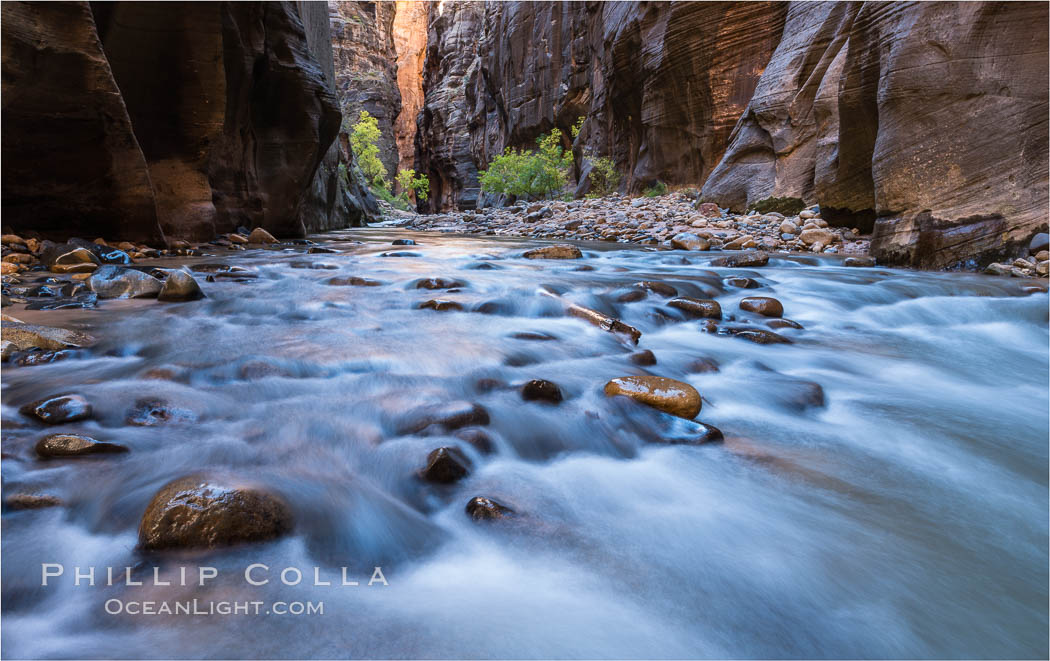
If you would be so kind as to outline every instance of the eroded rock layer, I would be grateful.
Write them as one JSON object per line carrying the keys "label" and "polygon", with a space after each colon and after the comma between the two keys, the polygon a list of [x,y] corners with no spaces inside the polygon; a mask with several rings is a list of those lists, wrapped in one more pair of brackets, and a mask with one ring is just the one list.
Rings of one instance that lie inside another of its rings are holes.
{"label": "eroded rock layer", "polygon": [[330,81],[320,62],[330,50],[326,11],[317,16],[311,3],[12,3],[3,7],[3,155],[9,159],[3,182],[4,225],[22,231],[160,242],[166,238],[205,239],[240,226],[261,226],[278,235],[301,235],[307,230],[350,221],[332,218],[335,206],[359,207],[362,201],[349,198],[337,175],[319,183],[314,179],[338,131],[340,115]]}
{"label": "eroded rock layer", "polygon": [[1047,225],[1048,11],[1046,3],[643,3],[478,3],[446,1],[431,11],[417,159],[432,179],[432,208],[470,208],[479,203],[477,172],[506,147],[531,146],[537,136],[557,126],[566,136],[578,117],[587,117],[574,151],[612,157],[623,174],[622,189],[636,192],[658,180],[670,185],[703,186],[704,199],[738,211],[769,197],[794,197],[821,205],[824,217],[837,224],[874,232],[872,250],[881,261],[940,268],[971,259],[986,261],[1012,252]]}

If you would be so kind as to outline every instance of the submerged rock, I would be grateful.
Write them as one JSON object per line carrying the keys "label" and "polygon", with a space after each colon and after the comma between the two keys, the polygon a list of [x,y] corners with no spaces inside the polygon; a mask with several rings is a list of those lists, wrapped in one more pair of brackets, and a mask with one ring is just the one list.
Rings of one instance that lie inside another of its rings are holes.
{"label": "submerged rock", "polygon": [[442,289],[451,289],[465,286],[463,282],[437,277],[433,277],[417,281],[415,287],[418,289],[427,289],[431,290]]}
{"label": "submerged rock", "polygon": [[465,401],[455,401],[437,405],[421,407],[409,412],[400,422],[397,428],[397,434],[414,434],[425,430],[432,425],[438,426],[447,431],[451,431],[470,426],[484,426],[489,424],[490,420],[487,410],[479,404]]}
{"label": "submerged rock", "polygon": [[383,285],[384,283],[372,279],[354,276],[348,277],[334,277],[327,280],[325,284],[336,286],[368,286],[370,287]]}
{"label": "submerged rock", "polygon": [[724,283],[729,286],[746,289],[759,288],[762,286],[759,282],[751,278],[741,277],[731,277],[725,279]]}
{"label": "submerged rock", "polygon": [[437,311],[460,311],[464,310],[463,305],[455,301],[440,299],[431,299],[417,306],[421,309],[431,309]]}
{"label": "submerged rock", "polygon": [[50,494],[32,493],[16,493],[7,497],[4,501],[5,508],[12,511],[40,509],[63,505],[61,499],[56,496]]}
{"label": "submerged rock", "polygon": [[647,349],[630,354],[628,358],[631,363],[641,366],[651,366],[658,363],[654,354],[651,350]]}
{"label": "submerged rock", "polygon": [[661,296],[668,297],[673,297],[679,295],[676,288],[668,284],[656,281],[639,281],[631,286],[639,289],[652,292]]}
{"label": "submerged rock", "polygon": [[856,256],[854,257],[848,257],[843,260],[843,265],[847,267],[873,267],[877,264],[874,258],[866,256]]}
{"label": "submerged rock", "polygon": [[155,398],[144,398],[136,401],[134,407],[126,413],[125,423],[134,426],[155,426],[174,421],[193,421],[197,417],[190,411],[169,406],[165,401]]}
{"label": "submerged rock", "polygon": [[470,462],[461,451],[453,447],[441,447],[434,450],[428,455],[426,465],[419,474],[423,479],[430,482],[446,484],[460,480],[468,475]]}
{"label": "submerged rock", "polygon": [[690,420],[682,420],[674,424],[669,431],[653,441],[659,443],[697,445],[720,442],[724,441],[724,435],[719,429],[713,426]]}
{"label": "submerged rock", "polygon": [[488,521],[502,519],[508,517],[513,516],[514,510],[489,498],[478,496],[471,499],[466,506],[465,511],[472,520],[477,521]]}
{"label": "submerged rock", "polygon": [[528,259],[578,259],[583,257],[582,253],[578,247],[570,244],[555,244],[557,245],[546,246],[526,251],[522,256]]}
{"label": "submerged rock", "polygon": [[45,458],[72,457],[108,453],[123,453],[128,452],[128,448],[122,445],[114,443],[99,441],[89,437],[78,434],[51,434],[43,438],[36,444],[35,449],[39,456]]}
{"label": "submerged rock", "polygon": [[524,384],[521,389],[521,396],[526,401],[540,401],[555,404],[560,403],[563,399],[563,395],[559,387],[554,383],[546,380],[538,379],[533,379]]}
{"label": "submerged rock", "polygon": [[139,528],[139,543],[142,548],[148,550],[212,548],[250,542],[266,541],[290,532],[294,526],[292,512],[283,499],[263,487],[242,482],[236,479],[202,475],[193,475],[172,481],[157,492],[145,510]]}
{"label": "submerged rock", "polygon": [[92,415],[92,407],[82,396],[75,395],[63,395],[40,400],[24,406],[20,409],[21,413],[34,417],[47,424],[61,424],[86,419]]}
{"label": "submerged rock", "polygon": [[673,415],[689,419],[693,418],[701,411],[702,401],[699,392],[689,384],[669,378],[654,376],[626,376],[610,380],[604,387],[604,391],[607,396],[624,395],[639,402]]}
{"label": "submerged rock", "polygon": [[741,300],[739,304],[740,309],[762,315],[768,317],[782,317],[784,311],[782,303],[777,299],[769,297],[748,297]]}

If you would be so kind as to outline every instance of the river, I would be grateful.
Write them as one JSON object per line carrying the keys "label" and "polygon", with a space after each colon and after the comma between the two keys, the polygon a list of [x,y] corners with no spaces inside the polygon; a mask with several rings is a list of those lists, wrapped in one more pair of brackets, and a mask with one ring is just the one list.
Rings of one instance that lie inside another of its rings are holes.
{"label": "river", "polygon": [[[372,228],[311,237],[340,253],[310,254],[302,247],[150,262],[160,265],[226,263],[249,269],[251,279],[199,279],[208,298],[187,304],[115,299],[90,310],[4,311],[27,322],[80,328],[101,339],[91,350],[53,364],[3,369],[4,491],[42,489],[61,498],[65,506],[3,514],[3,656],[10,658],[333,658],[583,657],[1046,658],[1048,651],[1048,295],[1028,281],[971,274],[843,267],[839,256],[775,256],[762,268],[711,268],[717,255],[581,243],[583,260],[526,260],[520,253],[541,243]],[[202,469],[221,470],[265,483],[287,500],[297,519],[293,535],[271,542],[212,552],[145,556],[136,549],[138,520],[153,494],[167,481]],[[619,301],[639,280],[668,283],[683,296],[718,299],[725,313],[763,328],[761,319],[736,308],[743,296],[775,296],[802,329],[777,329],[794,343],[763,345],[704,330],[652,292],[641,300]],[[609,378],[646,373],[687,381],[705,397],[699,420],[722,430],[726,442],[696,446],[659,443],[675,423],[641,404],[602,393]],[[94,419],[57,428],[123,444],[131,452],[88,459],[40,461],[32,451],[44,428],[19,421],[18,406],[61,391],[79,393],[94,405]],[[105,612],[111,601],[239,600],[323,602],[323,615],[130,615]],[[451,402],[478,403],[488,411],[491,454],[452,435],[405,432],[402,422],[414,409]],[[175,567],[215,567],[218,576],[203,586],[103,585],[105,567],[172,575]],[[469,476],[451,485],[431,485],[417,475],[433,447],[459,445],[472,464]],[[566,301],[597,309],[641,330],[639,345],[565,314]],[[166,401],[177,413],[163,425],[128,426],[126,412],[143,397]],[[516,517],[473,522],[463,507],[480,494],[513,508]],[[562,403],[523,402],[517,387],[536,377],[559,384]],[[434,276],[461,283],[452,292],[415,288],[418,281]],[[95,587],[73,584],[76,567],[97,567]],[[350,276],[372,278],[379,286],[332,286],[326,280]],[[41,563],[64,565],[65,575],[41,586]],[[434,298],[458,301],[464,311],[417,309]],[[244,569],[265,564],[266,585],[246,585]],[[291,566],[304,572],[300,585],[284,585],[278,573]],[[759,281],[756,289],[736,289],[723,279],[746,276]],[[637,365],[628,356],[646,348],[657,364]],[[357,586],[338,585],[344,565]],[[413,238],[419,245],[391,246],[395,238]],[[386,579],[368,586],[377,565]]]}

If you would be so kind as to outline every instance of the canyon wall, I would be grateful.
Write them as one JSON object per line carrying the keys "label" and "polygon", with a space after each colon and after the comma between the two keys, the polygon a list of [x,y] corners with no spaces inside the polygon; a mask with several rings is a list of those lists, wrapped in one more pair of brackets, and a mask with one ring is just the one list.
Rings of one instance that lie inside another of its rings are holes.
{"label": "canyon wall", "polygon": [[970,258],[986,261],[1009,254],[1047,223],[1048,23],[1046,3],[727,3],[649,2],[484,3],[445,1],[431,11],[416,159],[433,180],[430,208],[470,207],[487,202],[478,189],[477,172],[506,147],[530,147],[537,136],[556,127],[566,135],[579,116],[587,119],[573,147],[581,163],[584,153],[612,157],[624,175],[621,188],[636,193],[653,183],[701,187],[705,199],[738,210],[766,197],[798,197],[821,206],[827,220],[873,232],[873,252],[883,262],[942,268]]}
{"label": "canyon wall", "polygon": [[3,221],[6,228],[60,238],[72,235],[163,242],[165,237],[204,240],[240,226],[261,226],[280,236],[301,235],[308,230],[348,224],[368,201],[338,176],[317,176],[323,163],[339,153],[329,151],[341,119],[331,83],[319,61],[330,48],[326,12],[318,18],[309,3],[275,2],[159,3],[11,3],[3,3],[3,154],[9,166],[3,172]]}
{"label": "canyon wall", "polygon": [[396,57],[397,83],[401,100],[401,110],[394,123],[394,134],[398,155],[398,169],[416,169],[415,141],[418,117],[423,105],[423,75],[426,53],[429,11],[431,3],[424,0],[396,0],[396,5],[393,34]]}

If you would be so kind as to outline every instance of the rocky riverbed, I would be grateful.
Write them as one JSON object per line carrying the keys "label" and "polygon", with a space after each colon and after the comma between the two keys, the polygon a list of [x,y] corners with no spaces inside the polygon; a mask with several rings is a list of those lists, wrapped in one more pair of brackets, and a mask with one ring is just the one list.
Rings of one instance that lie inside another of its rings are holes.
{"label": "rocky riverbed", "polygon": [[[53,245],[5,236],[10,253],[33,257],[4,276],[3,459],[3,594],[6,656],[212,656],[504,657],[1028,656],[1044,654],[1046,585],[1047,285],[1040,279],[865,267],[863,238],[832,240],[821,251],[777,252],[775,220],[719,218],[711,230],[683,200],[682,222],[650,221],[628,216],[614,242],[458,236],[483,222],[447,217],[449,233],[380,228],[335,232],[283,244],[260,230],[165,250],[83,241]],[[323,600],[326,614],[314,618],[202,618],[110,616],[104,608],[109,600]],[[73,566],[125,567],[145,585],[75,586]],[[336,576],[348,565],[357,588],[279,582],[281,567]],[[220,577],[205,586],[176,584],[179,567],[216,567]],[[276,569],[265,586],[245,585],[242,572],[254,562]],[[554,232],[557,202],[521,227]],[[63,563],[68,576],[41,587],[40,562]],[[652,213],[672,200],[644,200],[629,213]],[[813,217],[779,220],[827,232]],[[389,585],[366,586],[378,565]],[[755,245],[728,249],[745,231]],[[580,237],[610,223],[577,226]],[[154,573],[175,586],[152,585]]]}

